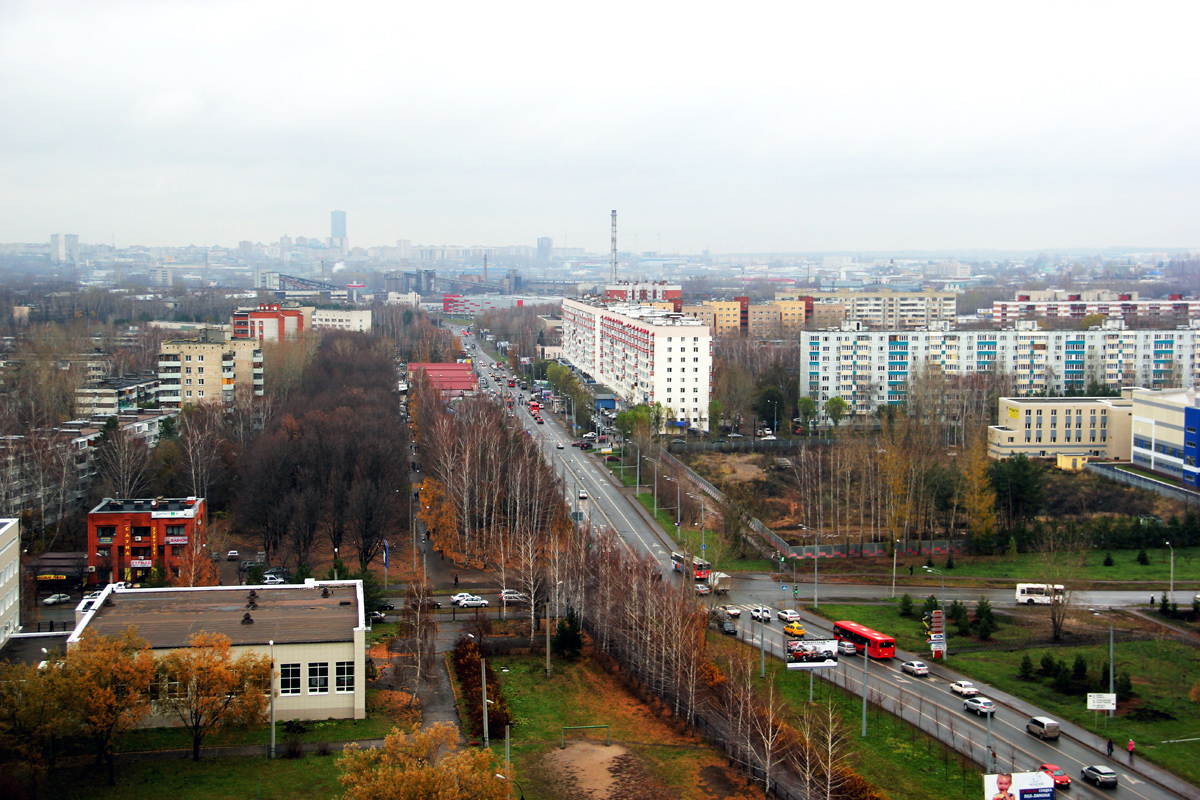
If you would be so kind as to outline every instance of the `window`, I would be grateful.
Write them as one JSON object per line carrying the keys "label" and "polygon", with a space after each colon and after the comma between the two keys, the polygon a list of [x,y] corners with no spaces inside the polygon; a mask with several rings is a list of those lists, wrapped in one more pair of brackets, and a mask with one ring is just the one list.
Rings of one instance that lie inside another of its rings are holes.
{"label": "window", "polygon": [[280,664],[280,695],[299,695],[301,692],[301,665],[298,663]]}
{"label": "window", "polygon": [[338,693],[351,693],[355,690],[354,681],[354,661],[348,661],[346,662],[336,662],[335,669],[335,691]]}
{"label": "window", "polygon": [[328,694],[328,663],[308,663],[308,694]]}

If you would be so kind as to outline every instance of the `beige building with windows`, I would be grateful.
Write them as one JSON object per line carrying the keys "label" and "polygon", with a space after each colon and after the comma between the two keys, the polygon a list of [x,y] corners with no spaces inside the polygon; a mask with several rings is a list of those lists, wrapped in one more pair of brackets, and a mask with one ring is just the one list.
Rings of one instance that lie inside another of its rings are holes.
{"label": "beige building with windows", "polygon": [[178,409],[185,405],[217,401],[232,404],[236,390],[243,388],[254,397],[264,396],[264,362],[262,344],[257,338],[226,339],[223,330],[205,329],[197,339],[164,341],[160,348],[158,367],[159,388],[158,399],[162,407]]}
{"label": "beige building with windows", "polygon": [[952,292],[903,292],[885,290],[873,292],[843,291],[802,293],[798,291],[778,293],[775,300],[797,300],[801,297],[811,297],[814,302],[831,302],[841,304],[845,310],[845,319],[853,321],[857,320],[873,329],[911,329],[919,327],[926,327],[935,322],[947,322],[952,325],[957,321],[956,303],[957,295]]}
{"label": "beige building with windows", "polygon": [[[245,650],[274,659],[275,718],[286,720],[365,719],[365,636],[367,632],[362,581],[309,581],[302,585],[201,587],[156,589],[125,589],[122,584],[109,584],[92,608],[76,608],[76,627],[67,641],[69,649],[87,632],[115,636],[132,626],[157,655],[186,646],[191,634],[203,631],[227,635],[235,658]],[[178,721],[158,714],[147,720],[147,726],[175,725]]]}
{"label": "beige building with windows", "polygon": [[1002,397],[999,401],[999,424],[988,428],[988,455],[995,459],[1005,459],[1019,454],[1040,458],[1056,458],[1060,456],[1084,456],[1098,459],[1125,460],[1130,457],[1133,401],[1126,397],[1064,397],[1036,398]]}
{"label": "beige building with windows", "polygon": [[12,635],[20,630],[20,588],[21,580],[19,555],[21,551],[20,542],[20,520],[13,518],[0,519],[0,649]]}

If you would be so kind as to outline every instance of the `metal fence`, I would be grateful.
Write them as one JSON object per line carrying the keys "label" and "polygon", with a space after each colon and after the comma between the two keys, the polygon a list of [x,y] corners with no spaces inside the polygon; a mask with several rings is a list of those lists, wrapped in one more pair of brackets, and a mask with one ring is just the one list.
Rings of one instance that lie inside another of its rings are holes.
{"label": "metal fence", "polygon": [[831,445],[836,440],[825,438],[765,439],[741,439],[723,442],[681,441],[668,443],[668,449],[673,452],[763,452],[793,451],[809,445]]}
{"label": "metal fence", "polygon": [[1200,493],[1181,488],[1165,482],[1119,469],[1114,464],[1087,463],[1084,468],[1093,473],[1120,483],[1156,493],[1165,497],[1187,503],[1195,503],[1200,502]]}

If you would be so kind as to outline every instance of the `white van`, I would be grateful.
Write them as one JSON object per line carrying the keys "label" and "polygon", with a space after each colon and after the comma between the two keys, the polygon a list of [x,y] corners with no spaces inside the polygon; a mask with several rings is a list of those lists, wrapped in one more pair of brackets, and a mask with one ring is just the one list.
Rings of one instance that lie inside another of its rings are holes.
{"label": "white van", "polygon": [[1044,740],[1051,739],[1058,739],[1060,734],[1059,723],[1051,718],[1038,716],[1030,718],[1026,725],[1027,732]]}

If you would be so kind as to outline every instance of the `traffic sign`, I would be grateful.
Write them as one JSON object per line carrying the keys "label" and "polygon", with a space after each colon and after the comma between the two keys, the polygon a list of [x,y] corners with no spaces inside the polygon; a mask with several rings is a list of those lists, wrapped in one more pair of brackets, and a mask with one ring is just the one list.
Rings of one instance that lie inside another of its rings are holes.
{"label": "traffic sign", "polygon": [[930,634],[928,641],[931,642],[944,642],[945,638],[944,634],[939,633]]}
{"label": "traffic sign", "polygon": [[1087,710],[1092,711],[1109,711],[1116,710],[1117,695],[1108,693],[1088,693],[1087,698]]}

